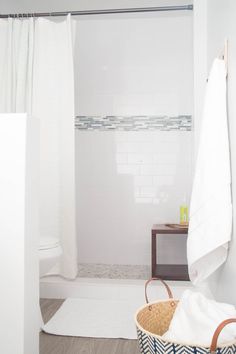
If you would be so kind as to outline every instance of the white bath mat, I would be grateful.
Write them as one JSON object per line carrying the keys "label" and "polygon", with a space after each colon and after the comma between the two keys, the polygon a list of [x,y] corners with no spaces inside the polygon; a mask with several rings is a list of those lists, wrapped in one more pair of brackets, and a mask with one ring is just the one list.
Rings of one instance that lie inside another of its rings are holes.
{"label": "white bath mat", "polygon": [[44,331],[50,334],[66,336],[92,337],[103,338],[118,338],[135,339],[137,338],[134,320],[134,315],[138,308],[143,305],[143,300],[111,300],[95,299],[73,298],[67,298],[60,308],[47,324],[43,328]]}

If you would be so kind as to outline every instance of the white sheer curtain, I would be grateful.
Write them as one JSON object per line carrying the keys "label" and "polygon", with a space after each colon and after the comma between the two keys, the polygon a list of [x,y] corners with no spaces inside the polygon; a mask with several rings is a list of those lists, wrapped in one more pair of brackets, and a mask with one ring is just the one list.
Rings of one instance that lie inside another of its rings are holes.
{"label": "white sheer curtain", "polygon": [[16,19],[0,20],[0,112],[28,112],[32,117],[40,119],[40,204],[39,208],[40,228],[40,235],[60,238],[63,250],[63,254],[59,272],[64,277],[74,279],[77,274],[77,255],[75,221],[75,198],[74,137],[74,83],[71,20],[69,15],[66,20],[55,22],[43,18],[22,20]]}
{"label": "white sheer curtain", "polygon": [[25,112],[31,112],[32,94],[32,77],[33,63],[34,41],[34,23],[32,18],[28,20],[14,20],[10,18],[6,20],[0,20],[0,102],[0,111],[4,113]]}

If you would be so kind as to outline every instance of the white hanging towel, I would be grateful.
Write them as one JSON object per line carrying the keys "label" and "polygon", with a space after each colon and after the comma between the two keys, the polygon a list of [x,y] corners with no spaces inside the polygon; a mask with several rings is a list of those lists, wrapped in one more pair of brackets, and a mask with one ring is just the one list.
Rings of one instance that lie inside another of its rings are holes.
{"label": "white hanging towel", "polygon": [[199,284],[208,277],[226,261],[229,242],[231,238],[232,220],[231,181],[228,131],[227,118],[226,95],[226,70],[224,61],[218,58],[214,60],[207,85],[201,132],[192,193],[190,208],[190,218],[187,251],[190,280],[195,284]]}

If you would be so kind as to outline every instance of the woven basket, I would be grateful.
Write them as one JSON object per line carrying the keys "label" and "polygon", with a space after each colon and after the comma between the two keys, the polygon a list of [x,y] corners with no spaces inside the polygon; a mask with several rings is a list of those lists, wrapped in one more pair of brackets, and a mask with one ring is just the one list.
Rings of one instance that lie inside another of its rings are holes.
{"label": "woven basket", "polygon": [[[186,354],[190,353],[197,354],[203,354],[207,353],[216,354],[231,354],[236,353],[236,341],[232,343],[217,347],[217,343],[218,337],[223,328],[228,324],[236,321],[236,319],[229,319],[223,322],[217,327],[213,337],[212,342],[210,347],[201,347],[188,343],[189,344],[169,342],[162,339],[162,335],[167,331],[179,300],[174,299],[171,291],[168,285],[160,278],[152,278],[145,283],[145,298],[147,304],[138,310],[135,316],[139,346],[141,354]],[[168,300],[149,303],[147,292],[147,285],[154,280],[160,280],[166,289],[169,297]]]}

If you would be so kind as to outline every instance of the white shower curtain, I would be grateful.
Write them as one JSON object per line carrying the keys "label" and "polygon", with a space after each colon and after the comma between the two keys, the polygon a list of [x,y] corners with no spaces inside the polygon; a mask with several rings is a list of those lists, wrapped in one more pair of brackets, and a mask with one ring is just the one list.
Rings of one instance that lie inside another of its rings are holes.
{"label": "white shower curtain", "polygon": [[77,274],[77,255],[75,221],[75,186],[74,149],[74,81],[71,24],[70,16],[65,20],[56,23],[43,18],[22,20],[16,19],[0,20],[0,112],[28,112],[32,117],[40,119],[40,198],[39,213],[40,235],[60,238],[63,250],[62,262],[58,271],[64,277],[74,279]]}

